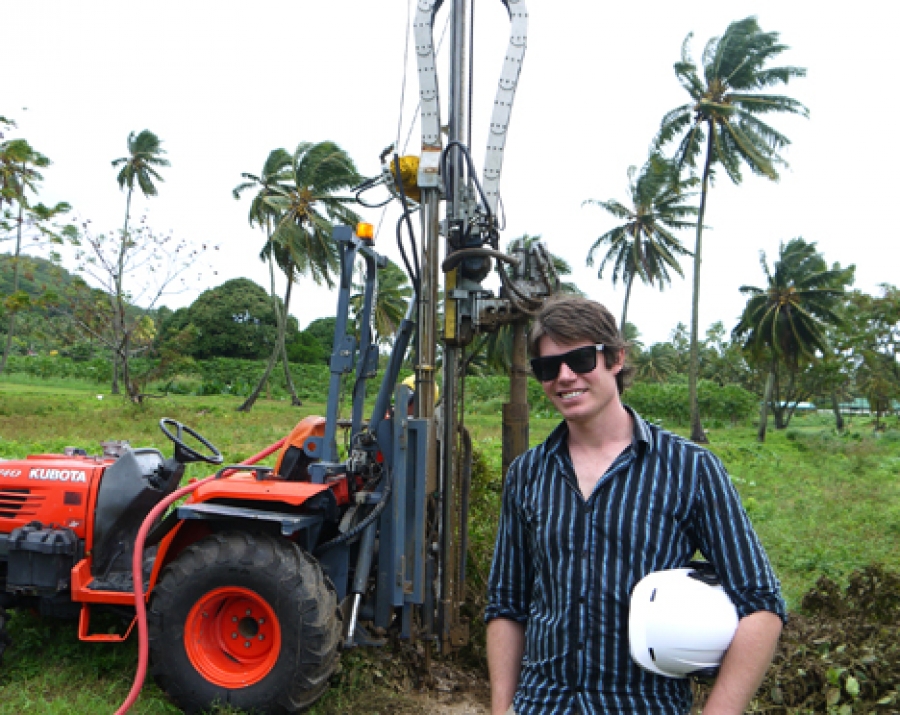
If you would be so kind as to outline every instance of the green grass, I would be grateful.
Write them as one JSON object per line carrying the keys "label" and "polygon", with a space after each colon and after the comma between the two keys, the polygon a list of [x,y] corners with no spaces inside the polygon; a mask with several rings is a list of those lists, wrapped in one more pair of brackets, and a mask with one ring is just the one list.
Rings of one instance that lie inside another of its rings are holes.
{"label": "green grass", "polygon": [[[845,436],[835,435],[828,418],[796,417],[789,430],[771,431],[765,444],[759,445],[751,428],[724,428],[711,430],[711,449],[724,460],[783,584],[791,609],[822,573],[843,580],[852,570],[874,561],[898,567],[897,545],[900,538],[900,434],[896,420],[877,437],[866,420],[857,419]],[[299,419],[309,414],[324,414],[324,405],[311,403],[292,409],[286,401],[261,399],[250,414],[235,412],[241,398],[172,396],[135,407],[121,398],[99,393],[97,386],[68,381],[4,380],[0,380],[0,458],[22,457],[29,453],[56,452],[71,444],[98,454],[102,439],[128,439],[134,446],[154,446],[170,455],[172,446],[156,427],[161,416],[172,417],[198,430],[220,448],[229,462],[240,461],[285,436]],[[118,708],[128,692],[136,663],[135,638],[123,645],[79,643],[75,624],[18,612],[10,623],[14,641],[0,669],[0,715],[108,713]],[[472,412],[465,419],[480,457],[475,470],[471,517],[470,582],[474,596],[482,593],[492,547],[501,487],[501,429],[498,415]],[[391,655],[351,653],[335,686],[311,712],[315,715],[369,711],[377,698],[382,712],[399,712],[382,691]],[[132,713],[178,713],[153,683],[148,683]],[[535,418],[531,424],[531,443],[542,440],[557,423],[557,419]],[[472,615],[476,641],[468,653],[482,662],[476,597]],[[193,464],[188,476],[204,476],[210,468]]]}
{"label": "green grass", "polygon": [[[797,608],[801,597],[824,574],[841,581],[854,570],[876,561],[896,569],[900,564],[900,427],[895,418],[887,432],[874,433],[870,420],[857,418],[844,437],[835,434],[832,419],[813,415],[796,417],[788,430],[770,430],[765,443],[758,444],[753,427],[709,429],[710,449],[723,460],[779,576],[790,608]],[[486,483],[475,489],[474,511],[487,525],[499,506],[501,451],[499,420],[478,414],[465,420],[487,462]],[[493,540],[493,529],[475,519],[473,541],[480,544],[483,552],[473,554],[476,564],[486,570],[491,556],[483,551]],[[559,422],[554,419],[532,419],[529,441],[533,444],[544,438]],[[673,431],[686,435],[689,430],[675,427]]]}

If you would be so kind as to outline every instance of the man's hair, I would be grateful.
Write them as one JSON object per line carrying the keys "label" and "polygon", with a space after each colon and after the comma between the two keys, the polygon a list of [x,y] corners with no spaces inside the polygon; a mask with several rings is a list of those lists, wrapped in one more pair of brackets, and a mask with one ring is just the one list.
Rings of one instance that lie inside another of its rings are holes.
{"label": "man's hair", "polygon": [[623,392],[630,380],[633,369],[627,362],[627,351],[629,344],[618,330],[615,319],[608,309],[595,301],[579,296],[568,294],[561,294],[547,300],[535,320],[528,337],[528,350],[532,357],[540,357],[540,340],[545,336],[563,345],[587,342],[604,345],[603,353],[606,367],[610,369],[616,362],[623,351],[626,358],[625,367],[615,376],[619,394]]}

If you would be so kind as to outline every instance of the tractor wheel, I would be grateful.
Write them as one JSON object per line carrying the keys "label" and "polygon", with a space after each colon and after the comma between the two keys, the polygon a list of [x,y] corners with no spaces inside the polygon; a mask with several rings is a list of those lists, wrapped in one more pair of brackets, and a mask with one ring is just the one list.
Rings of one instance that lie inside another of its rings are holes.
{"label": "tractor wheel", "polygon": [[310,705],[323,694],[338,663],[341,620],[335,593],[316,560],[291,542],[261,534],[227,532],[212,535],[186,548],[165,570],[152,594],[148,617],[151,671],[159,684],[187,713],[211,708],[216,703],[259,713],[295,712]]}
{"label": "tractor wheel", "polygon": [[9,621],[9,615],[4,609],[0,608],[0,660],[2,660],[3,653],[11,642],[11,638],[7,630],[7,625]]}

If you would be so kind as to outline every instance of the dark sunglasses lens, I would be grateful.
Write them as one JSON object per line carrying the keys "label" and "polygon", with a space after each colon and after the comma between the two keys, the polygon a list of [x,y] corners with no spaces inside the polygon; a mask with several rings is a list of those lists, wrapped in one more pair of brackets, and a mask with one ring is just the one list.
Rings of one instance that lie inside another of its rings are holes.
{"label": "dark sunglasses lens", "polygon": [[557,378],[562,363],[565,362],[572,371],[579,374],[589,373],[595,369],[597,364],[597,350],[595,346],[588,346],[573,350],[561,355],[535,358],[530,361],[535,378],[542,382],[551,381]]}
{"label": "dark sunglasses lens", "polygon": [[595,346],[588,346],[571,351],[562,357],[573,372],[580,374],[588,373],[594,370],[597,364],[597,350]]}
{"label": "dark sunglasses lens", "polygon": [[553,380],[557,377],[562,361],[562,356],[553,356],[549,357],[542,357],[531,359],[532,370],[537,380],[544,382]]}

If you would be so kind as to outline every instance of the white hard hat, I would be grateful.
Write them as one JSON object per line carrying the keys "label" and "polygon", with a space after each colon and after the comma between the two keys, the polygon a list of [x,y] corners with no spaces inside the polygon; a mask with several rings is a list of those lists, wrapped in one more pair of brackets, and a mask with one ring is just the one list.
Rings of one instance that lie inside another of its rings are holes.
{"label": "white hard hat", "polygon": [[738,626],[738,615],[734,605],[717,581],[711,569],[687,567],[650,573],[635,586],[631,596],[629,620],[629,641],[631,656],[639,666],[656,674],[672,678],[683,678],[691,676],[711,677],[716,674]]}

